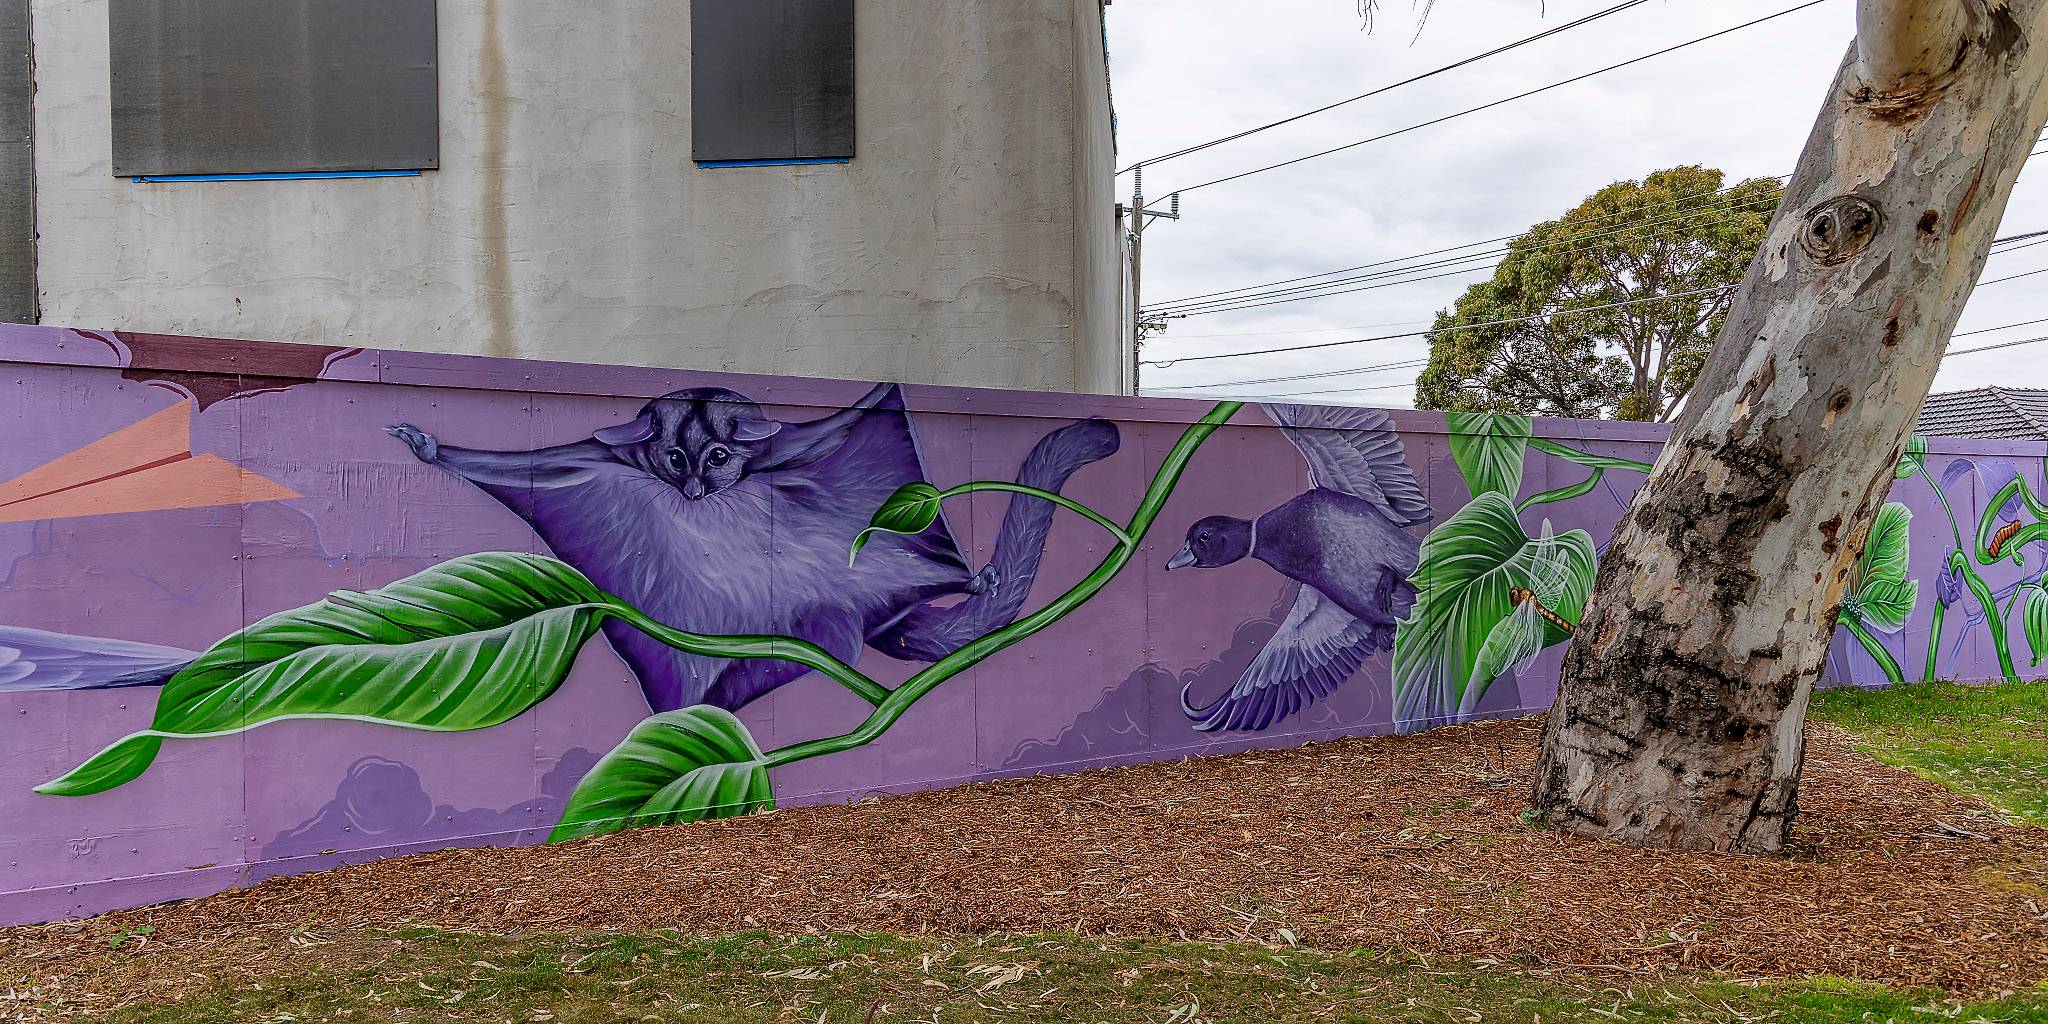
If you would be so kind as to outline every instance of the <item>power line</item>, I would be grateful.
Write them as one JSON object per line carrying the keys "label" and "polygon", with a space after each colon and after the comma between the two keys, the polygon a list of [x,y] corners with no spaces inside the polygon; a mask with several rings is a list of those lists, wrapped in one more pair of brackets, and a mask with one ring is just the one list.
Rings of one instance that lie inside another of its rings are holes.
{"label": "power line", "polygon": [[1966,349],[1947,352],[1945,356],[1955,356],[2033,344],[2048,341],[2048,336],[2038,337]]}
{"label": "power line", "polygon": [[[1356,277],[1242,296],[1238,299],[1259,301],[1224,300],[1184,307],[1163,309],[1148,307],[1145,313],[1170,318],[1185,318],[1335,296],[1498,269],[1500,261],[1421,276],[1400,277],[1415,271],[1435,269],[1514,252],[1509,248],[1497,251],[1415,265]],[[1724,206],[1698,208],[1662,218],[1626,224],[1609,231],[1566,238],[1526,251],[1528,255],[1549,253],[1563,258],[1595,250],[1591,245],[1556,251],[1572,241],[1592,241],[1635,230],[1676,224],[1695,214],[1753,212],[1742,208],[1767,201],[1776,205],[1780,196],[1761,196],[1753,200],[1740,200]],[[1988,253],[2001,255],[2048,242],[2048,237]],[[1310,290],[1363,281],[1381,282],[1336,290]],[[1727,223],[1733,216],[1715,218],[1713,224]]]}
{"label": "power line", "polygon": [[[1257,291],[1321,277],[1328,277],[1451,253],[1463,249],[1509,241],[1525,236],[1530,232],[1525,231],[1409,256],[1397,257],[1345,268],[1252,285],[1161,301],[1160,308],[1193,303],[1197,300],[1236,293]],[[1588,226],[1697,199],[1725,195],[1756,181],[1782,181],[1790,175],[1780,175],[1754,178],[1718,189],[1678,197],[1643,207],[1635,211],[1619,211],[1601,216],[1587,222]],[[1638,221],[1648,218],[1636,217]]]}
{"label": "power line", "polygon": [[[1380,278],[1419,270],[1432,269],[1513,253],[1513,247],[1509,246],[1476,253],[1413,264],[1375,273],[1287,287],[1265,288],[1254,286],[1232,290],[1246,293],[1203,301],[1198,298],[1168,301],[1148,308],[1148,312],[1166,312],[1247,301],[1253,299]],[[1566,235],[1548,240],[1542,245],[1527,251],[1533,253],[1554,251],[1580,242],[1597,240],[1639,229],[1677,223],[1701,214],[1723,213],[1764,201],[1777,202],[1780,197],[1773,195],[1700,206],[1660,215],[1639,217],[1606,229]],[[1742,186],[1732,186],[1728,189],[1701,195],[1718,195]],[[1378,266],[1402,261],[1389,259]],[[1510,238],[1528,237],[1528,231]]]}
{"label": "power line", "polygon": [[[1274,398],[1300,397],[1333,394],[1347,394],[1414,386],[1415,381],[1405,381],[1391,384],[1262,394],[1250,397],[1261,401]],[[1944,358],[2048,342],[2048,335],[2033,338],[1946,352]],[[1360,368],[1342,373],[1356,373],[1415,368],[1428,364],[1427,359]],[[1155,396],[1170,397],[1183,397],[1187,396],[1161,394],[1169,390],[1185,390],[1185,388],[1156,389],[1152,392]],[[2048,322],[2047,318],[2027,323]],[[1987,328],[1986,330],[1996,330],[2004,328]],[[1962,337],[1962,333],[1952,337]]]}
{"label": "power line", "polygon": [[[1480,245],[1518,238],[1529,233],[1508,235],[1405,257],[1401,257],[1310,275],[1190,296],[1174,300],[1166,300],[1156,307],[1148,307],[1146,311],[1173,315],[1189,309],[1184,315],[1198,315],[1191,311],[1192,307],[1229,303],[1352,282],[1375,279],[1504,254],[1512,250],[1506,248],[1395,268],[1384,272],[1290,288],[1277,288],[1261,293],[1270,286],[1281,285],[1434,256]],[[1750,202],[1740,200],[1726,205],[1704,205],[1661,219],[1643,217],[1629,222],[1611,231],[1595,232],[1553,240],[1548,247],[1531,251],[1542,252],[1570,242],[1604,237],[1636,228],[1677,221],[1696,213],[1726,211]],[[1340,332],[1426,322],[1412,321],[1373,324],[1356,327],[1209,334],[1205,335],[1177,335],[1184,340]],[[1697,198],[1723,195],[1758,181],[1784,180],[1788,174],[1749,179],[1724,188],[1676,198],[1631,211],[1637,213]],[[2005,243],[2041,239],[1998,251],[1996,255],[2047,242],[2048,230],[2040,230],[1996,239],[1990,244],[1994,247]],[[1619,212],[1596,218],[1592,223],[1614,219],[1625,214]],[[1230,296],[1211,303],[1198,301],[1212,296]],[[1307,295],[1303,298],[1314,298],[1318,295]]]}
{"label": "power line", "polygon": [[1808,0],[1793,7],[1565,80],[1561,80],[1435,119],[1277,163],[1168,191],[1184,193],[1282,168],[1443,123],[1578,82],[1668,54],[1828,2],[1828,0]]}
{"label": "power line", "polygon": [[[1266,393],[1254,396],[1244,396],[1253,400],[1262,401],[1275,398],[1285,398],[1332,394],[1347,394],[1368,391],[1384,390],[1414,386],[1413,380],[1391,384],[1292,392]],[[1156,391],[1151,393],[1156,397],[1186,397],[1174,395],[1162,395]]]}
{"label": "power line", "polygon": [[1178,363],[1310,350],[1378,341],[1427,336],[1449,330],[1463,330],[1550,318],[1556,316],[1580,314],[1653,302],[1668,301],[1731,290],[1734,286],[1720,286],[1713,288],[1634,299],[1613,303],[1542,314],[1466,324],[1440,330],[1431,330],[1266,349],[1181,357],[1165,360],[1144,360],[1145,365],[1168,367]]}
{"label": "power line", "polygon": [[1219,387],[1232,387],[1261,384],[1281,383],[1335,376],[1345,376],[1425,365],[1430,361],[1428,357],[1423,357],[1378,364],[1334,370],[1310,372],[1283,376],[1168,386],[1171,390],[1200,390]]}
{"label": "power line", "polygon": [[[1377,281],[1422,270],[1437,269],[1471,261],[1513,254],[1512,247],[1319,283],[1250,294],[1178,307],[1149,307],[1144,311],[1150,315],[1183,318],[1338,295],[1498,268],[1499,262],[1461,268],[1448,272],[1338,290],[1318,290],[1356,282]],[[1732,215],[1764,202],[1779,203],[1781,196],[1773,195],[1737,200],[1724,205],[1699,207],[1658,218],[1645,218],[1604,231],[1564,237],[1528,250],[1525,254],[1555,253],[1564,257],[1592,250],[1592,246],[1565,248],[1575,242],[1595,241],[1627,232],[1677,224],[1697,215],[1717,213]],[[1731,216],[1716,217],[1712,223],[1727,223]]]}
{"label": "power line", "polygon": [[[1445,328],[1303,345],[1193,356],[1185,356],[1162,360],[1145,360],[1143,364],[1165,368],[1176,363],[1300,351],[1377,341],[1429,336],[1438,333],[1546,319],[1569,314],[1592,312],[1650,302],[1670,300],[1732,289],[1733,285],[1661,296],[1651,296],[1605,305],[1475,323],[1456,325]],[[2048,229],[1994,239],[1991,245],[2048,237]],[[1979,283],[1993,284],[2048,271],[2048,267]],[[1981,331],[1963,332],[1967,334],[2003,329],[2024,324],[2013,324],[1997,328],[1986,328]],[[2018,250],[2029,246],[2019,245],[2003,250],[1995,255]],[[1311,332],[1274,332],[1282,334],[1305,333]],[[1224,386],[1220,384],[1196,386]],[[1218,335],[1225,338],[1233,335]]]}
{"label": "power line", "polygon": [[1328,328],[1305,328],[1301,329],[1207,334],[1177,334],[1172,336],[1174,340],[1188,340],[1299,335],[1321,333],[1346,333],[1387,327],[1429,324],[1432,320],[1412,320]]}
{"label": "power line", "polygon": [[1625,0],[1617,5],[1429,71],[1288,117],[1137,162],[1117,172],[1119,176],[1140,167],[1156,164],[1234,141],[1319,114],[1497,56],[1640,5],[1648,0]]}
{"label": "power line", "polygon": [[[1334,394],[1345,394],[1413,386],[1416,381],[1405,381],[1391,384],[1292,392],[1270,393],[1253,396],[1256,400]],[[2048,335],[1962,350],[1948,351],[1943,358],[2048,342]],[[1413,368],[1417,363],[1426,365],[1427,359],[1403,364],[1389,364],[1369,369],[1384,370]]]}
{"label": "power line", "polygon": [[2048,267],[2038,269],[1986,281],[1980,280],[1975,287],[1982,287],[2048,272]]}
{"label": "power line", "polygon": [[[1215,382],[1187,385],[1177,385],[1157,390],[1188,391],[1219,387],[1233,387],[1314,379],[1323,377],[1346,376],[1426,366],[1431,360],[1425,357],[1364,366],[1275,377]],[[1962,337],[2048,322],[2048,317],[2035,319],[1952,334],[1950,340]],[[1951,356],[2033,343],[2042,339],[2024,340],[1950,352]],[[1301,395],[1331,393],[1357,389],[1333,389],[1328,391],[1293,392],[1287,395]]]}
{"label": "power line", "polygon": [[[1448,270],[1434,274],[1383,281],[1358,287],[1281,297],[1233,305],[1156,313],[1171,318],[1182,318],[1256,308],[1298,301],[1344,295],[1370,290],[1494,270],[1499,266],[1498,262]],[[1386,276],[1391,277],[1409,270],[1388,272]],[[1377,280],[1377,276],[1353,280]],[[1428,266],[1411,269],[1433,269]],[[1147,309],[1148,315],[1155,312]],[[1488,258],[1483,255],[1475,258]]]}
{"label": "power line", "polygon": [[1951,339],[1956,338],[2008,329],[2015,327],[2044,323],[2048,323],[2048,317],[2025,321],[1994,327],[1976,329],[1969,331],[1951,334]]}

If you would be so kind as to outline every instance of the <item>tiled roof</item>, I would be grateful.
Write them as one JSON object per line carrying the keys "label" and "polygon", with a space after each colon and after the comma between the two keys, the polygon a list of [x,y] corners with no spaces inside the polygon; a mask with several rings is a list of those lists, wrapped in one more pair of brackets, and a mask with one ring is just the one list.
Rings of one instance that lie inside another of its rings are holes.
{"label": "tiled roof", "polygon": [[2048,390],[1992,387],[1930,395],[1920,411],[1916,433],[1933,436],[2048,440]]}

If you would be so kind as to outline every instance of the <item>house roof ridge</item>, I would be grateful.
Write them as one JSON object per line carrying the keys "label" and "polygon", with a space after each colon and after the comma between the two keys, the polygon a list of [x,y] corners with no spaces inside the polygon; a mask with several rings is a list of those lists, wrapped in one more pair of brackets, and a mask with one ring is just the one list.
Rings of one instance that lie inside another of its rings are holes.
{"label": "house roof ridge", "polygon": [[[2041,438],[2048,439],[2048,425],[2034,415],[2011,396],[2006,388],[1996,385],[1992,385],[1988,388],[2006,408],[2023,422],[2031,426]],[[2039,389],[2010,389],[2016,391],[2031,391]]]}

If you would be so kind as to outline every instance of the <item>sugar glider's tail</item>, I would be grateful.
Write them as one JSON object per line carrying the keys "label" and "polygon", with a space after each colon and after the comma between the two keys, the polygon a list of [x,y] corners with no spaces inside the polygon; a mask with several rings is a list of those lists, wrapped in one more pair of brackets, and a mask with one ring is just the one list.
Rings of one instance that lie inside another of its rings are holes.
{"label": "sugar glider's tail", "polygon": [[[875,649],[904,660],[934,661],[1015,619],[1031,589],[1056,507],[1042,498],[1017,493],[1013,497],[998,532],[990,566],[978,576],[974,595],[954,605],[919,607],[870,642]],[[1057,430],[1042,438],[1020,466],[1016,482],[1036,489],[1058,493],[1075,470],[1114,454],[1120,446],[1120,433],[1114,422],[1091,418]]]}

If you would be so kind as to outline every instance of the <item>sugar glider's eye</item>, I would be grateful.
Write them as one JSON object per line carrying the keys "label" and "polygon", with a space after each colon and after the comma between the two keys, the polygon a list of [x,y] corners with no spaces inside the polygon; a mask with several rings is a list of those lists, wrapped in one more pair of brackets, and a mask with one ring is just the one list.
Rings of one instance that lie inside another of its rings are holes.
{"label": "sugar glider's eye", "polygon": [[676,470],[684,470],[686,467],[686,459],[685,454],[680,448],[670,450],[667,454],[668,461],[671,467]]}
{"label": "sugar glider's eye", "polygon": [[730,450],[722,445],[712,445],[706,451],[705,460],[708,465],[719,468],[729,462],[732,454]]}

